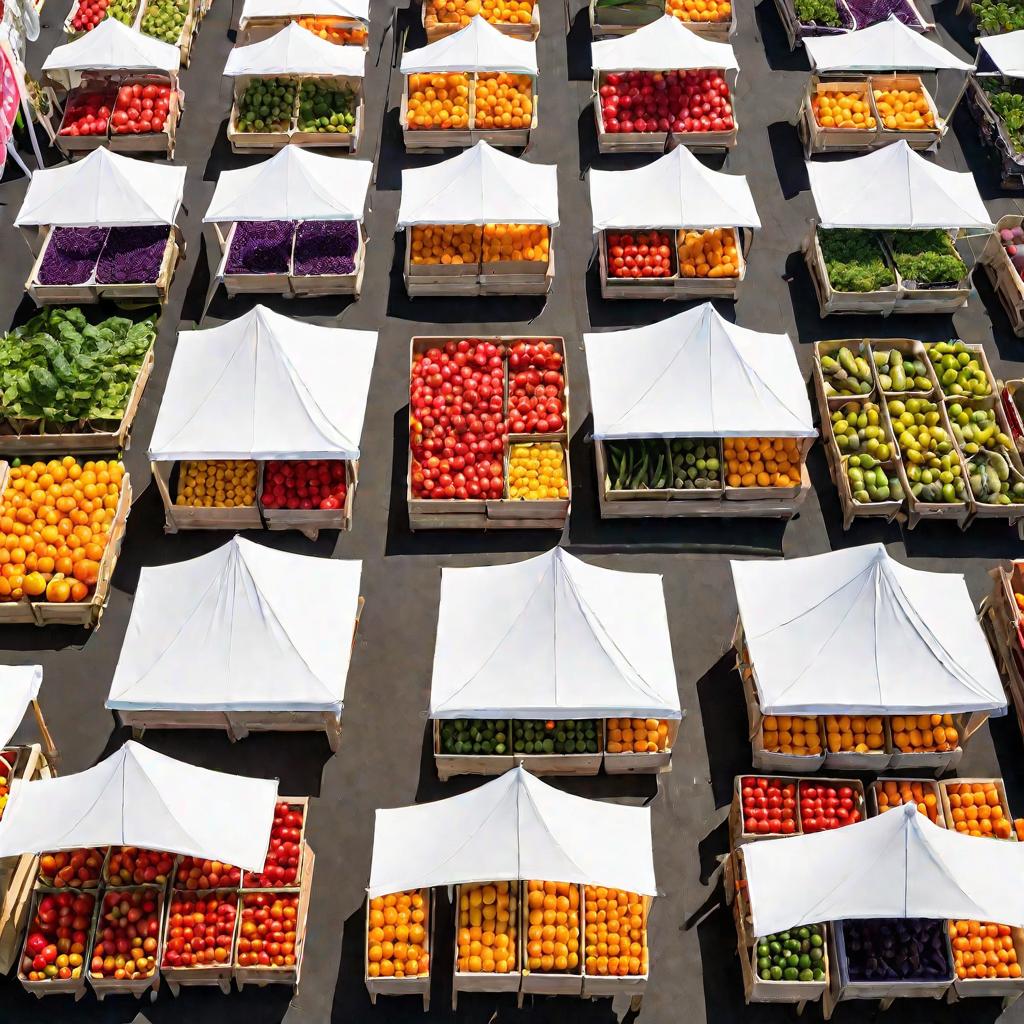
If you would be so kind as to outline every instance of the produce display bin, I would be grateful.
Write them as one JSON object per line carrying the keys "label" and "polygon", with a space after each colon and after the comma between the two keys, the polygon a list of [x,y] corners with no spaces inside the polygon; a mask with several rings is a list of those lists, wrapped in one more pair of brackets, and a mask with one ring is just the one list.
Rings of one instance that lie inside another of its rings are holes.
{"label": "produce display bin", "polygon": [[966,91],[968,107],[977,125],[979,138],[997,173],[1000,187],[1004,190],[1018,192],[1024,190],[1024,152],[1012,138],[1003,118],[996,114],[988,97],[977,76],[972,74],[968,76]]}
{"label": "produce display bin", "polygon": [[[512,754],[450,754],[441,752],[441,720],[433,719],[431,728],[434,759],[438,777],[442,781],[448,781],[451,777],[461,775],[500,775],[514,767]],[[511,723],[505,723],[510,727]]]}
{"label": "produce display bin", "polygon": [[[963,757],[963,741],[970,735],[969,722],[973,716],[966,714],[953,715],[953,721],[960,741],[953,751],[932,751],[904,752],[899,750],[894,743],[889,768],[893,770],[911,770],[934,769],[935,776],[955,771]],[[987,713],[978,713],[982,721],[987,719]]]}
{"label": "produce display bin", "polygon": [[[499,21],[491,23],[494,28],[513,38],[530,41],[534,41],[538,38],[540,29],[540,0],[535,0],[529,23],[510,23]],[[422,24],[429,44],[460,31],[464,26],[459,22],[450,23],[440,22],[432,10],[428,11],[429,0],[424,0],[420,5]]]}
{"label": "produce display bin", "polygon": [[[97,1000],[101,1002],[109,995],[131,994],[138,1000],[147,992],[151,993],[150,1000],[155,1000],[161,981],[161,966],[164,951],[165,927],[163,923],[167,908],[167,886],[141,885],[124,886],[124,892],[144,890],[155,892],[158,908],[158,915],[162,923],[155,958],[155,965],[151,974],[142,978],[130,979],[100,978],[93,977],[91,970],[87,971],[89,984],[96,996]],[[101,919],[99,915],[102,909],[103,892],[112,890],[108,886],[96,896],[97,909],[90,946],[89,957],[85,962],[86,966],[91,962],[92,951],[95,947]]]}
{"label": "produce display bin", "polygon": [[[453,941],[452,1011],[457,1010],[459,992],[517,992],[517,1006],[522,1007],[521,985],[523,978],[522,968],[524,947],[522,931],[518,931],[516,937],[516,970],[503,974],[479,972],[465,972],[459,970],[458,940],[458,913],[464,884],[455,886],[454,895],[455,923],[453,930]],[[518,887],[518,896],[521,904],[521,883],[510,882],[510,887]]]}
{"label": "produce display bin", "polygon": [[[179,48],[181,66],[188,67],[192,42],[200,24],[203,12],[197,10],[197,4],[192,2],[175,44]],[[78,5],[77,0],[73,0],[62,27],[68,41],[72,41],[85,33],[74,29],[73,21]],[[141,26],[150,0],[137,0],[132,19],[128,24],[131,28],[141,32]]]}
{"label": "produce display bin", "polygon": [[996,226],[996,231],[988,237],[978,263],[984,270],[1009,320],[1013,333],[1019,337],[1024,337],[1024,280],[1014,267],[1006,250],[1000,241],[999,232],[1021,226],[1024,222],[1024,216],[1009,214],[1000,218]]}
{"label": "produce display bin", "polygon": [[101,895],[94,892],[94,909],[88,930],[89,938],[83,957],[81,973],[77,978],[65,979],[56,978],[44,981],[30,981],[24,975],[21,969],[21,960],[25,956],[29,928],[34,917],[40,900],[52,890],[37,888],[30,892],[31,898],[27,914],[25,919],[28,925],[25,935],[17,945],[17,978],[23,989],[40,999],[52,995],[72,995],[77,1003],[86,993],[86,978],[91,960],[95,931],[99,918],[101,902]]}
{"label": "produce display bin", "polygon": [[361,292],[365,269],[366,251],[368,239],[364,225],[359,222],[357,247],[354,256],[354,270],[348,274],[333,274],[303,275],[295,273],[294,265],[288,279],[289,292],[293,297],[304,298],[326,295],[350,295],[358,299]]}
{"label": "produce display bin", "polygon": [[[299,13],[274,17],[262,17],[246,18],[238,24],[239,36],[239,45],[260,42],[272,36],[292,22],[301,20],[305,16]],[[364,38],[362,43],[345,43],[336,45],[360,45],[364,51],[368,50],[369,26],[360,20],[339,15],[328,15],[333,28],[341,30],[363,30]]]}
{"label": "produce display bin", "polygon": [[[791,51],[807,37],[841,34],[869,26],[860,24],[850,7],[842,0],[836,0],[836,6],[843,26],[838,28],[801,23],[796,14],[793,0],[775,0],[775,6],[780,18]],[[914,30],[923,33],[934,30],[935,24],[924,18],[920,10],[912,0],[907,0],[906,6],[911,19],[908,26]]]}
{"label": "produce display bin", "polygon": [[[585,959],[583,954],[585,930],[585,885],[572,886],[579,892],[578,912],[579,924],[579,962],[575,969],[544,971],[531,971],[526,963],[527,953],[527,941],[521,941],[520,946],[523,956],[521,989],[521,994],[559,995],[581,996],[583,988],[583,974]],[[524,880],[521,884],[519,911],[519,936],[528,936],[530,927],[529,918],[530,911],[527,895],[527,884]]]}
{"label": "produce display bin", "polygon": [[[952,1003],[971,998],[1002,998],[1002,1007],[1005,1011],[1024,994],[1024,977],[1016,978],[963,978],[955,977],[952,987],[947,991],[947,1001]],[[1011,935],[1018,963],[1024,963],[1024,928],[1011,928]],[[949,952],[951,960],[956,963],[951,944]]]}
{"label": "produce display bin", "polygon": [[[394,996],[421,995],[424,1011],[429,1013],[431,974],[402,978],[378,976],[370,977],[368,965],[370,899],[366,898],[366,907],[364,941],[364,982],[370,997],[371,1005],[376,1005],[378,995]],[[433,950],[435,915],[435,897],[434,888],[426,889],[427,897],[427,910],[425,926],[426,938],[423,949],[430,955]]]}
{"label": "produce display bin", "polygon": [[949,798],[949,786],[963,784],[994,784],[998,793],[1004,819],[1011,825],[1010,835],[1005,838],[991,836],[971,837],[981,840],[990,839],[994,841],[1000,841],[1017,842],[1016,831],[1012,826],[1014,820],[1011,814],[1008,802],[1005,785],[1002,778],[958,777],[939,781],[939,788],[943,815],[948,829],[955,830],[955,820]]}
{"label": "produce display bin", "polygon": [[676,742],[682,719],[668,719],[668,729],[667,746],[665,750],[653,752],[607,752],[607,738],[604,743],[604,769],[607,774],[653,774],[666,773],[672,770],[672,752]]}
{"label": "produce display bin", "polygon": [[228,960],[223,963],[204,964],[185,967],[170,967],[160,962],[159,970],[172,995],[177,997],[183,987],[215,987],[225,994],[230,994],[233,973],[232,958],[237,942],[241,919],[239,890],[235,888],[222,888],[203,890],[180,890],[172,888],[168,899],[162,928],[161,953],[166,947],[170,922],[170,906],[178,897],[188,896],[199,898],[216,897],[222,900],[234,895],[236,899],[236,912]]}
{"label": "produce display bin", "polygon": [[988,571],[994,582],[992,591],[982,601],[979,612],[979,619],[990,646],[1007,695],[1014,708],[1020,728],[1024,733],[1024,640],[1022,640],[1020,615],[1014,595],[1017,591],[1024,594],[1024,563],[1014,561],[1008,570],[1000,565]]}
{"label": "produce display bin", "polygon": [[[631,9],[619,7],[600,7],[595,0],[589,0],[588,13],[592,38],[596,40],[623,36],[633,33],[638,29],[654,22],[664,15],[665,11],[654,6]],[[735,5],[728,20],[717,22],[687,22],[687,28],[706,39],[718,42],[728,42],[735,32],[737,26]]]}
{"label": "produce display bin", "polygon": [[902,782],[916,783],[929,791],[931,795],[935,797],[935,809],[936,815],[935,824],[943,828],[949,827],[946,823],[946,817],[942,809],[942,800],[939,793],[939,783],[934,779],[919,779],[899,778],[888,774],[884,779],[877,779],[873,782],[869,782],[867,788],[868,818],[877,818],[879,814],[885,814],[897,808],[890,807],[885,811],[880,811],[878,807],[878,794],[885,782],[894,782],[898,785]]}
{"label": "produce display bin", "polygon": [[286,297],[290,294],[290,273],[294,251],[294,232],[292,238],[292,250],[288,257],[288,270],[277,273],[228,273],[226,267],[229,254],[237,228],[237,222],[231,224],[226,237],[222,233],[220,224],[214,224],[215,232],[221,244],[221,257],[214,277],[222,282],[229,297],[233,298],[240,294],[267,294],[276,293]]}
{"label": "produce display bin", "polygon": [[[630,1012],[635,1014],[640,1011],[649,976],[648,930],[653,901],[653,897],[642,895],[644,925],[642,939],[644,953],[648,955],[648,971],[640,975],[591,975],[586,973],[586,959],[582,956],[581,961],[583,965],[582,994],[584,998],[595,998],[611,996],[626,995],[630,997]],[[582,904],[585,918],[586,910],[585,898],[586,890],[584,885],[583,890],[584,900]]]}

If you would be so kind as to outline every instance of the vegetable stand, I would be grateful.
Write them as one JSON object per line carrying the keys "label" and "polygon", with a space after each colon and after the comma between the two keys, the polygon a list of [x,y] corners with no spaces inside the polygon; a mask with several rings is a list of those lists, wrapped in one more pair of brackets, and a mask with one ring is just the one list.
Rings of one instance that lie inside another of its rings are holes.
{"label": "vegetable stand", "polygon": [[712,5],[705,5],[703,16],[694,17],[679,0],[666,0],[661,11],[659,5],[618,0],[589,0],[589,19],[593,40],[624,36],[652,23],[662,17],[663,12],[677,18],[691,31],[703,38],[718,42],[727,42],[736,31],[737,23],[733,4],[727,0],[720,0]]}
{"label": "vegetable stand", "polygon": [[724,320],[709,303],[647,327],[584,336],[594,418],[593,436],[601,517],[793,517],[811,487],[804,460],[816,434],[804,384],[788,337],[749,331]]}
{"label": "vegetable stand", "polygon": [[278,293],[290,298],[318,295],[360,295],[364,275],[367,237],[362,223],[372,167],[369,161],[339,159],[288,146],[269,159],[251,167],[221,173],[203,222],[212,223],[221,254],[214,281],[223,284],[229,296],[245,293]]}
{"label": "vegetable stand", "polygon": [[919,33],[931,32],[936,27],[923,16],[914,0],[775,0],[775,5],[788,41],[790,50],[794,50],[798,43],[808,39],[839,36],[885,23],[889,18],[894,18]]}
{"label": "vegetable stand", "polygon": [[481,141],[470,149],[433,166],[403,170],[397,228],[407,230],[403,274],[409,296],[544,295],[550,291],[555,271],[554,230],[558,223],[557,168],[553,165],[538,165],[512,157]]}
{"label": "vegetable stand", "polygon": [[[682,145],[652,163],[633,170],[617,172],[590,171],[590,195],[594,230],[597,240],[602,298],[608,299],[685,298],[696,296],[734,297],[746,274],[746,256],[754,230],[761,226],[746,177],[718,173],[705,167]],[[639,246],[648,246],[647,255],[639,255]]]}
{"label": "vegetable stand", "polygon": [[[595,42],[592,46],[594,109],[600,153],[641,152],[664,152],[670,132],[675,141],[697,152],[712,152],[736,146],[738,135],[738,120],[733,102],[739,66],[731,45],[708,40],[687,29],[675,16],[666,16],[626,37]],[[696,87],[711,112],[698,118],[683,116],[688,87]],[[725,79],[731,71],[732,85]],[[642,95],[634,98],[634,88]],[[645,106],[643,96],[650,96]]]}
{"label": "vegetable stand", "polygon": [[1019,337],[1024,337],[1024,240],[1024,216],[1010,214],[999,219],[996,230],[987,241],[978,262],[985,272],[1009,320],[1013,332]]}
{"label": "vegetable stand", "polygon": [[[243,529],[298,530],[314,539],[320,529],[351,529],[353,497],[358,481],[359,443],[376,344],[376,332],[327,328],[295,321],[257,305],[251,312],[215,328],[180,333],[149,452],[154,479],[164,503],[167,533],[185,529]],[[195,381],[208,382],[198,392]]]}
{"label": "vegetable stand", "polygon": [[122,4],[100,9],[88,0],[75,0],[64,22],[63,29],[68,41],[77,41],[84,35],[94,32],[108,22],[116,21],[124,27],[145,37],[172,46],[177,54],[173,69],[189,66],[192,43],[202,17],[194,0],[127,0]]}
{"label": "vegetable stand", "polygon": [[370,16],[368,0],[245,0],[239,18],[240,35],[246,43],[261,41],[293,21],[338,45],[355,45],[367,50]]}
{"label": "vegetable stand", "polygon": [[1020,112],[1024,104],[1024,64],[1019,56],[1024,42],[1024,27],[1014,32],[979,38],[978,70],[968,78],[967,104],[976,122],[982,144],[996,167],[1003,190],[1024,190],[1024,131],[1020,124]]}
{"label": "vegetable stand", "polygon": [[[435,766],[442,781],[459,774],[500,774],[518,764],[537,774],[596,775],[603,765],[608,773],[668,771],[681,717],[661,577],[653,574],[624,573],[588,565],[558,547],[545,554],[509,565],[442,570],[440,606],[430,697]],[[552,635],[553,640],[536,651],[527,674],[511,673],[509,654],[525,635]]]}

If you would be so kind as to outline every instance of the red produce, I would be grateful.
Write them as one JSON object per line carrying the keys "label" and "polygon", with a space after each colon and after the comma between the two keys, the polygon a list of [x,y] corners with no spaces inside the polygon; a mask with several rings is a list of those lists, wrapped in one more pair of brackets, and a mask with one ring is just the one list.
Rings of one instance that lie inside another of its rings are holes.
{"label": "red produce", "polygon": [[21,965],[21,975],[29,981],[64,980],[80,977],[95,905],[95,897],[90,894],[63,892],[43,895],[39,900],[34,917],[28,929]]}
{"label": "red produce", "polygon": [[149,977],[156,969],[156,957],[159,943],[161,919],[161,893],[156,888],[141,888],[129,891],[112,891],[105,893],[102,902],[100,919],[97,924],[90,966],[91,977],[121,980]]}
{"label": "red produce", "polygon": [[230,888],[239,886],[241,874],[239,868],[220,862],[188,857],[183,857],[177,869],[174,885],[176,889],[193,891],[214,889],[220,887]]}
{"label": "red produce", "polygon": [[105,136],[116,96],[116,91],[111,88],[106,90],[97,90],[73,93],[69,99],[59,132],[60,136]]}
{"label": "red produce", "polygon": [[287,461],[271,461],[266,464],[261,502],[265,508],[272,509],[328,510],[344,508],[346,498],[345,463],[340,460],[291,460]]}
{"label": "red produce", "polygon": [[251,893],[244,895],[241,924],[237,946],[236,964],[244,967],[253,966],[282,967],[295,966],[296,959],[298,896],[273,893]]}
{"label": "red produce", "polygon": [[729,88],[720,71],[699,71],[671,71],[661,72],[637,71],[605,75],[599,91],[604,130],[609,133],[690,132],[719,132],[731,130],[735,125]]}
{"label": "red produce", "polygon": [[607,237],[607,259],[609,276],[617,278],[662,278],[672,276],[676,271],[673,254],[675,247],[675,239],[666,232],[650,231],[637,234],[608,232]]}
{"label": "red produce", "polygon": [[191,893],[175,893],[170,904],[162,967],[191,967],[224,964],[230,961],[237,909],[237,893],[207,896]]}
{"label": "red produce", "polygon": [[508,353],[509,385],[507,431],[514,434],[531,433],[555,433],[565,429],[565,382],[562,370],[563,356],[550,341],[517,341]]}
{"label": "red produce", "polygon": [[275,812],[268,851],[262,873],[246,872],[243,885],[248,888],[266,888],[297,885],[301,853],[303,814],[301,806],[291,806],[285,802],[277,802]]}
{"label": "red produce", "polygon": [[804,833],[818,832],[835,829],[859,821],[861,816],[858,806],[857,794],[851,787],[809,782],[801,782],[799,788],[799,798],[802,829]]}
{"label": "red produce", "polygon": [[71,28],[75,33],[87,32],[98,25],[106,17],[109,0],[79,0],[72,17]]}
{"label": "red produce", "polygon": [[741,794],[744,831],[749,834],[776,834],[787,835],[797,833],[797,787],[795,783],[770,778],[749,776],[741,779]]}
{"label": "red produce", "polygon": [[114,886],[126,886],[132,884],[154,883],[163,884],[171,873],[174,863],[174,856],[168,853],[140,849],[132,847],[112,848],[106,867],[107,884]]}
{"label": "red produce", "polygon": [[118,91],[112,115],[110,117],[112,134],[137,134],[154,133],[162,131],[168,118],[171,92],[170,86],[150,83],[134,83],[122,85]]}

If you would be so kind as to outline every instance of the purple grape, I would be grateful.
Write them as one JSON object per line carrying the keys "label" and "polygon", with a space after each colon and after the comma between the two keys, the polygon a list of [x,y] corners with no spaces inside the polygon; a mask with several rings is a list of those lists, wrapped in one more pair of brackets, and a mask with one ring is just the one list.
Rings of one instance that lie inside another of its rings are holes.
{"label": "purple grape", "polygon": [[352,274],[355,269],[355,256],[358,246],[358,227],[355,221],[307,221],[300,224],[296,233],[293,273],[297,276],[308,276],[328,274]]}
{"label": "purple grape", "polygon": [[97,282],[104,284],[135,283],[148,283],[157,281],[167,244],[169,229],[165,226],[147,226],[143,227],[119,227],[111,229],[98,261],[96,275]]}
{"label": "purple grape", "polygon": [[901,22],[913,28],[920,28],[920,20],[914,12],[907,0],[846,0],[857,21],[858,30],[887,20],[891,13]]}
{"label": "purple grape", "polygon": [[262,274],[285,273],[289,271],[295,223],[288,221],[240,221],[236,223],[224,271],[230,274]]}
{"label": "purple grape", "polygon": [[55,227],[50,235],[37,277],[38,282],[45,285],[80,284],[89,281],[108,233],[108,228],[85,228]]}

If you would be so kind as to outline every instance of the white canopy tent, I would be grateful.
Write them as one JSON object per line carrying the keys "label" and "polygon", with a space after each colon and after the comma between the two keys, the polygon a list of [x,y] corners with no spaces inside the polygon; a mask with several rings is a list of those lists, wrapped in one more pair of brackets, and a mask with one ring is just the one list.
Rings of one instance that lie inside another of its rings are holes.
{"label": "white canopy tent", "polygon": [[[358,610],[361,562],[319,558],[277,551],[236,536],[231,542],[207,554],[175,564],[142,569],[126,635],[105,707],[117,710],[152,709],[202,711],[322,711],[341,715],[350,656],[350,643]],[[195,672],[195,652],[203,651],[203,672]]]}
{"label": "white canopy tent", "polygon": [[591,170],[589,177],[590,194],[594,231],[628,228],[682,228],[709,229],[723,226],[757,228],[761,226],[752,195],[745,176],[717,172],[706,167],[685,147],[679,146],[651,163],[626,171],[609,171]]}
{"label": "white canopy tent", "polygon": [[43,676],[43,668],[38,665],[21,665],[17,666],[0,666],[0,750],[8,745],[19,727],[30,704],[37,699]]}
{"label": "white canopy tent", "polygon": [[496,29],[480,15],[476,15],[466,27],[421,48],[403,53],[401,63],[402,75],[426,72],[504,72],[537,76],[538,72],[535,42],[515,39]]}
{"label": "white canopy tent", "polygon": [[360,78],[364,76],[365,54],[361,47],[337,45],[323,39],[292,21],[275,34],[261,41],[232,49],[226,62],[223,74],[228,77],[251,76],[306,75],[343,76]]}
{"label": "white canopy tent", "polygon": [[873,544],[807,557],[768,562],[731,561],[739,611],[763,714],[915,714],[927,712],[1004,711],[1007,699],[962,575],[914,570],[892,559],[881,544]]}
{"label": "white canopy tent", "polygon": [[148,455],[155,462],[188,459],[359,459],[359,445],[377,340],[376,332],[323,327],[288,318],[257,304],[252,311],[215,328],[180,332]]}
{"label": "white canopy tent", "polygon": [[173,225],[182,204],[186,166],[163,165],[125,157],[101,146],[80,161],[34,172],[15,223],[19,227],[34,226],[99,227]]}
{"label": "white canopy tent", "polygon": [[203,222],[302,220],[328,221],[343,220],[362,221],[373,166],[371,161],[339,159],[295,146],[285,146],[269,159],[249,167],[222,171]]}
{"label": "white canopy tent", "polygon": [[805,384],[788,335],[763,333],[743,328],[723,319],[709,302],[655,324],[635,329],[584,335],[594,421],[593,436],[598,439],[731,436],[816,437]]}
{"label": "white canopy tent", "polygon": [[661,575],[623,572],[592,566],[557,547],[545,554],[512,564],[442,570],[439,616],[431,685],[430,716],[436,718],[511,716],[560,720],[623,715],[680,719],[681,713]]}
{"label": "white canopy tent", "polygon": [[1024,869],[1024,844],[1001,841],[984,841],[935,825],[911,803],[843,828],[769,842],[750,843],[742,847],[754,935],[762,936],[814,923],[852,919],[895,918],[956,919],[995,921],[1015,927],[1024,927],[1024,890],[1014,882]]}
{"label": "white canopy tent", "polygon": [[738,70],[739,66],[731,45],[708,40],[687,28],[674,16],[666,15],[628,35],[618,38],[593,42],[591,47],[593,68],[595,72],[720,69],[725,70]]}
{"label": "white canopy tent", "polygon": [[369,0],[244,0],[239,24],[244,27],[248,21],[255,19],[276,19],[306,16],[347,18],[369,23]]}
{"label": "white canopy tent", "polygon": [[969,228],[992,229],[993,225],[971,172],[957,172],[939,167],[912,149],[902,140],[865,155],[836,162],[806,162],[807,170],[821,228],[864,228],[882,230]]}
{"label": "white canopy tent", "polygon": [[925,71],[952,70],[969,71],[973,66],[958,58],[939,44],[910,28],[891,15],[888,19],[859,30],[831,36],[806,37],[804,43],[812,68],[817,71]]}
{"label": "white canopy tent", "polygon": [[223,861],[247,870],[262,870],[268,848],[278,786],[278,781],[247,778],[195,767],[130,741],[112,755],[82,773],[34,781],[15,780],[0,826],[0,857],[88,847],[127,845]]}
{"label": "white canopy tent", "polygon": [[52,73],[88,70],[149,72],[173,75],[179,70],[181,56],[179,47],[165,43],[126,26],[115,18],[109,17],[100,22],[94,29],[68,43],[55,47],[43,62],[42,71]]}
{"label": "white canopy tent", "polygon": [[[412,888],[522,879],[541,879],[616,887],[652,896],[657,894],[653,862],[650,808],[625,806],[573,796],[544,783],[519,767],[465,794],[425,804],[376,811],[369,891],[370,898]],[[407,836],[418,836],[415,855],[409,855]]]}
{"label": "white canopy tent", "polygon": [[435,165],[402,171],[402,191],[397,225],[399,229],[416,224],[470,224],[507,223],[556,225],[558,221],[557,166],[539,165],[508,155],[481,141],[473,147]]}
{"label": "white canopy tent", "polygon": [[[1016,31],[992,36],[983,36],[978,40],[980,49],[992,62],[998,73],[1007,77],[1024,78],[1024,28]],[[979,53],[979,66],[981,62]]]}

